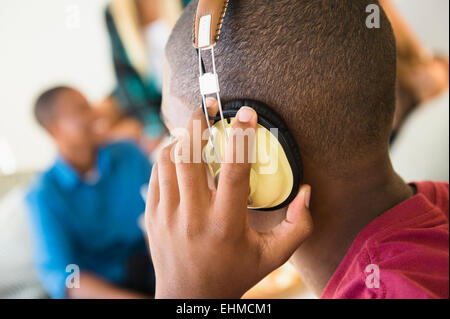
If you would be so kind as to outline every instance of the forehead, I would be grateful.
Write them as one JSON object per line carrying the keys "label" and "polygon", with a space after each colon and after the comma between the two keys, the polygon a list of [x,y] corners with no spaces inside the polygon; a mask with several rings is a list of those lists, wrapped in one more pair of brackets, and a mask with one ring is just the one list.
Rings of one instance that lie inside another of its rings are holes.
{"label": "forehead", "polygon": [[61,102],[74,104],[78,104],[78,103],[87,101],[85,97],[79,92],[75,90],[71,89],[66,89],[58,94],[56,98],[56,102],[61,103]]}
{"label": "forehead", "polygon": [[161,112],[163,120],[170,131],[177,128],[185,127],[193,111],[197,106],[186,103],[176,92],[177,88],[173,86],[171,81],[176,74],[173,74],[172,70],[166,56],[164,56],[163,61],[163,83],[162,106]]}
{"label": "forehead", "polygon": [[86,98],[79,92],[75,90],[69,89],[60,93],[56,98],[55,103],[58,113],[67,112],[72,112],[87,108],[90,106]]}

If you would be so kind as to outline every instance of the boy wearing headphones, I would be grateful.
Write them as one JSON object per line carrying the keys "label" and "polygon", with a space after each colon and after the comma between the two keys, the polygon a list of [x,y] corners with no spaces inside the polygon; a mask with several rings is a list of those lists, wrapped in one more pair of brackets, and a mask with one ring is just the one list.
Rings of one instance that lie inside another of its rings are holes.
{"label": "boy wearing headphones", "polygon": [[[157,280],[156,298],[237,298],[266,275],[289,259],[295,265],[306,284],[319,296],[326,298],[448,298],[449,236],[448,211],[449,183],[424,182],[407,184],[393,170],[388,153],[395,101],[396,53],[394,34],[384,12],[380,9],[380,28],[366,28],[366,7],[375,1],[305,1],[248,1],[230,1],[220,37],[215,47],[217,71],[220,77],[222,102],[245,98],[261,101],[280,115],[294,138],[302,157],[303,179],[297,197],[286,207],[270,212],[247,210],[251,167],[247,156],[243,164],[233,159],[239,146],[252,147],[250,138],[234,139],[247,129],[256,129],[259,114],[251,108],[243,107],[237,114],[229,138],[237,143],[228,143],[216,190],[209,188],[205,162],[173,162],[173,155],[194,147],[195,125],[199,122],[204,130],[208,125],[199,106],[198,73],[198,58],[192,46],[192,21],[199,1],[192,1],[176,25],[166,49],[162,115],[170,131],[185,126],[189,134],[164,149],[152,173],[146,211],[147,228]],[[215,116],[219,108],[217,101],[210,99],[206,101],[209,116]]]}

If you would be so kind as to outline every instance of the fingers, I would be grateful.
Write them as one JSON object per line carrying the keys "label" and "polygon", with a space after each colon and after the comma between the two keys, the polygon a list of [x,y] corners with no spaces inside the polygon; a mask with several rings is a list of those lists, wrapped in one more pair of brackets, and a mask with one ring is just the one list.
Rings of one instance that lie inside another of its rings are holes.
{"label": "fingers", "polygon": [[303,185],[294,201],[290,205],[288,209],[286,219],[270,232],[261,235],[262,245],[263,249],[262,254],[265,261],[270,267],[275,268],[285,263],[306,238],[311,235],[313,228],[313,223],[309,209],[309,205],[311,194],[311,187],[308,185]]}
{"label": "fingers", "polygon": [[174,211],[174,208],[178,207],[179,199],[179,190],[177,177],[175,164],[173,160],[172,152],[176,144],[174,143],[167,146],[161,151],[158,162],[158,174],[159,184],[160,200],[160,204],[166,208],[170,211]]}
{"label": "fingers", "polygon": [[[197,108],[192,114],[187,126],[186,134],[182,136],[179,140],[176,151],[178,157],[176,161],[176,172],[179,183],[180,197],[180,203],[183,207],[188,209],[196,207],[199,201],[204,201],[209,200],[209,190],[207,178],[207,172],[204,161],[202,160],[203,150],[209,140],[203,136],[203,132],[207,131],[208,126],[205,117],[201,108]],[[212,99],[207,99],[208,114],[211,116],[216,115],[218,110],[217,101]]]}
{"label": "fingers", "polygon": [[155,163],[152,168],[152,172],[149,184],[146,203],[146,213],[148,214],[152,214],[155,210],[158,204],[159,204],[160,196],[159,186],[158,171],[158,165],[159,164]]}
{"label": "fingers", "polygon": [[[201,163],[202,157],[202,151],[208,142],[208,139],[203,136],[204,131],[208,133],[208,124],[207,124],[203,109],[202,107],[201,107],[194,110],[191,116],[186,127],[186,132],[188,135],[185,134],[181,137],[189,144],[190,150],[190,162],[198,164]],[[215,116],[218,111],[218,104],[216,100],[209,97],[206,101],[207,106],[208,116]]]}
{"label": "fingers", "polygon": [[249,186],[251,163],[253,156],[255,140],[255,131],[257,123],[257,114],[253,109],[246,107],[242,107],[239,111],[233,124],[233,128],[229,133],[227,147],[221,167],[217,192],[217,203],[218,211],[224,214],[223,218],[232,221],[242,221],[242,219],[247,219],[247,214],[241,217],[243,211],[247,211],[247,205],[249,193]]}
{"label": "fingers", "polygon": [[219,108],[217,100],[213,98],[208,98],[206,99],[206,103],[208,114],[208,116],[212,117],[216,116],[219,111]]}

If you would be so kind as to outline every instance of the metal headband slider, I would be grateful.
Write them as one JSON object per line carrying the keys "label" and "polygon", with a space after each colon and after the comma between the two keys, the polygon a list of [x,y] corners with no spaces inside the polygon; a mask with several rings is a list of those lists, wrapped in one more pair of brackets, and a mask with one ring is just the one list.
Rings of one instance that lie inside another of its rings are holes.
{"label": "metal headband slider", "polygon": [[207,47],[211,45],[211,32],[212,16],[210,15],[205,15],[200,18],[198,36],[198,46],[199,48],[203,48]]}
{"label": "metal headband slider", "polygon": [[205,73],[199,77],[201,95],[206,95],[215,94],[220,92],[218,76],[217,74],[209,73]]}

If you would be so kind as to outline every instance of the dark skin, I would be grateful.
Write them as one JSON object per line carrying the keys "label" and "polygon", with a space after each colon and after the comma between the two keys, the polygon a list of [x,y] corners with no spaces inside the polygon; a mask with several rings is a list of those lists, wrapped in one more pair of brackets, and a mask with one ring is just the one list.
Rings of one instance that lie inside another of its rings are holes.
{"label": "dark skin", "polygon": [[92,169],[95,163],[95,151],[97,143],[97,138],[94,132],[94,123],[96,118],[96,114],[85,97],[77,91],[68,89],[60,93],[55,97],[53,113],[51,120],[46,127],[56,143],[58,150],[65,160],[69,163],[82,175]]}
{"label": "dark skin", "polygon": [[391,165],[387,150],[368,160],[357,163],[350,178],[342,179],[331,179],[319,169],[313,166],[311,159],[304,158],[305,177],[304,181],[310,184],[315,191],[311,204],[311,208],[315,227],[313,234],[300,246],[291,258],[291,262],[295,265],[304,280],[316,295],[320,295],[359,232],[372,221],[394,206],[413,196],[413,190],[396,174]]}
{"label": "dark skin", "polygon": [[[65,160],[83,177],[86,173],[95,168],[96,162],[96,151],[100,139],[94,129],[97,115],[86,98],[79,91],[68,89],[59,93],[55,98],[53,112],[51,119],[46,128],[56,143],[58,151]],[[82,271],[80,278],[80,288],[67,289],[67,296],[70,298],[76,298],[87,299],[94,298],[117,299],[127,299],[144,298],[147,296],[128,290],[124,289],[103,279],[92,273]]]}
{"label": "dark skin", "polygon": [[[389,158],[388,147],[389,143],[388,138],[389,132],[385,132],[386,138],[368,156],[355,159],[347,165],[346,178],[331,178],[325,167],[317,167],[315,159],[303,156],[304,175],[304,183],[311,186],[312,192],[310,208],[314,224],[314,229],[309,237],[299,242],[297,248],[290,258],[307,285],[319,296],[359,232],[372,221],[394,206],[406,200],[414,195],[413,189],[404,182],[394,171]],[[192,107],[170,93],[170,80],[172,75],[167,63],[164,62],[165,72],[162,113],[169,129],[186,126],[192,113]],[[287,207],[276,211],[262,214],[248,210],[248,222],[252,229],[265,232],[272,229],[286,218]],[[183,291],[167,283],[161,290],[167,292],[163,297],[183,297]],[[231,286],[240,284],[228,280],[227,285]],[[213,292],[209,291],[202,297],[206,297]],[[236,268],[240,265],[237,259]],[[240,294],[231,297],[239,298]],[[302,145],[298,145],[301,153]]]}

